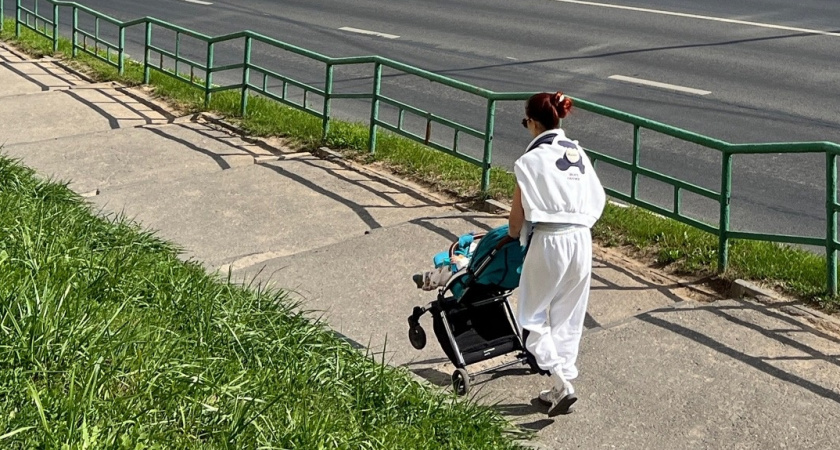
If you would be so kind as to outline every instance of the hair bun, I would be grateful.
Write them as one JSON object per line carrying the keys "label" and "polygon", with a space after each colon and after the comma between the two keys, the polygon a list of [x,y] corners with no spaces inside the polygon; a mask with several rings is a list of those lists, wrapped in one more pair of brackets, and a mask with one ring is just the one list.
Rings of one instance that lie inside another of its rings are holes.
{"label": "hair bun", "polygon": [[565,118],[570,111],[573,103],[571,98],[564,95],[561,91],[557,91],[556,93],[550,96],[550,100],[551,104],[555,110],[559,118]]}

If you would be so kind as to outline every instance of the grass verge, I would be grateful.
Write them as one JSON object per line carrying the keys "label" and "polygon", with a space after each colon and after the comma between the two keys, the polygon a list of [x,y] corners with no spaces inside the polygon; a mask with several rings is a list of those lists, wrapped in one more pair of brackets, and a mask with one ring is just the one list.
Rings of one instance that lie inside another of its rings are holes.
{"label": "grass verge", "polygon": [[306,317],[280,293],[241,287],[213,279],[199,264],[179,261],[176,248],[121,218],[95,218],[83,200],[63,185],[37,179],[32,171],[0,155],[0,447],[5,448],[407,448],[430,449],[449,448],[516,449],[512,427],[489,408],[456,399],[412,380],[406,371],[375,362]]}
{"label": "grass verge", "polygon": [[[281,136],[304,149],[313,149],[321,145],[326,145],[362,162],[382,164],[394,172],[463,198],[477,198],[481,172],[477,167],[433,150],[412,141],[387,133],[378,134],[377,154],[373,155],[366,152],[368,137],[368,125],[333,120],[330,136],[322,143],[320,120],[310,115],[263,98],[250,97],[248,115],[239,118],[240,93],[227,92],[214,95],[208,109],[203,106],[203,94],[200,90],[164,75],[153,72],[151,82],[157,95],[186,111],[210,110],[237,120],[245,131],[256,136]],[[624,208],[608,205],[593,234],[602,245],[628,247],[639,257],[676,273],[701,276],[717,273],[717,240],[714,236],[678,222],[653,215],[640,208]],[[730,266],[722,276],[726,281],[741,278],[761,282],[788,294],[816,303],[829,310],[835,309],[839,303],[837,298],[827,297],[826,262],[825,257],[795,248],[774,243],[736,240],[731,243]],[[142,83],[142,66],[134,62],[128,63],[124,76],[118,76],[116,70],[87,55],[74,59],[84,65],[87,73],[100,80],[112,80],[132,85]],[[8,31],[3,36],[34,55],[51,54],[51,42],[30,32],[24,33],[18,38]],[[492,172],[489,196],[499,199],[510,199],[515,183],[513,174],[495,167]],[[70,55],[70,42],[61,40],[58,52],[67,59]]]}

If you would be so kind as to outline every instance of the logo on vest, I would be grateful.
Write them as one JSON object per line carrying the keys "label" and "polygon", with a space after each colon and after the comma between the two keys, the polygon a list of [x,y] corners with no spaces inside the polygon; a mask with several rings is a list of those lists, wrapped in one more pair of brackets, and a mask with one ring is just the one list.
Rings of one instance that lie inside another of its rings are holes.
{"label": "logo on vest", "polygon": [[585,173],[585,169],[580,152],[574,144],[570,142],[564,142],[562,141],[557,144],[567,148],[564,156],[556,161],[556,165],[558,169],[565,172],[572,167],[577,167],[582,175]]}

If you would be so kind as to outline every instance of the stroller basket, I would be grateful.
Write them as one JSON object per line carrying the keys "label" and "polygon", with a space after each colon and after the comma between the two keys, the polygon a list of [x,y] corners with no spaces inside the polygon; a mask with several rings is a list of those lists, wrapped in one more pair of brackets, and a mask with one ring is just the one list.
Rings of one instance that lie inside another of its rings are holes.
{"label": "stroller basket", "polygon": [[[535,361],[525,350],[509,300],[512,291],[517,285],[523,254],[518,242],[507,236],[507,225],[474,237],[480,240],[466,271],[456,275],[439,291],[437,299],[424,307],[415,307],[412,315],[408,318],[410,343],[418,350],[424,348],[426,341],[425,332],[420,324],[420,318],[427,312],[432,312],[433,329],[441,348],[456,368],[452,375],[453,386],[459,395],[468,393],[470,383],[475,376],[518,364],[526,364],[538,372]],[[466,371],[466,366],[507,354],[520,351],[515,360],[472,374]],[[450,248],[451,254],[457,243]]]}
{"label": "stroller basket", "polygon": [[[432,310],[434,332],[443,350],[447,356],[456,366],[460,364],[465,366],[506,354],[522,348],[504,301],[509,293],[480,303],[467,306],[457,304],[447,311],[441,310]],[[454,347],[452,341],[456,342]]]}

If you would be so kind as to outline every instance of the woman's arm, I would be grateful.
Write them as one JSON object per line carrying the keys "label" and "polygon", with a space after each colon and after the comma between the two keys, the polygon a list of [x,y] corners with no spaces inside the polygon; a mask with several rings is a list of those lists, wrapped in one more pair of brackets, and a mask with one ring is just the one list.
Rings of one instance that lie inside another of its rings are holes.
{"label": "woman's arm", "polygon": [[509,217],[509,236],[515,238],[519,238],[525,219],[524,207],[522,206],[521,193],[518,183],[513,194],[511,211]]}

